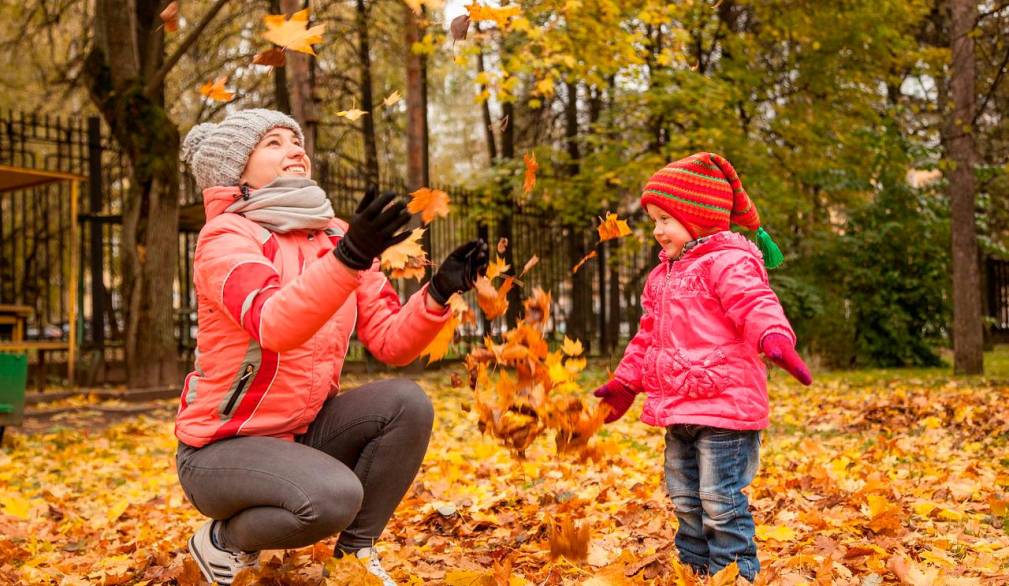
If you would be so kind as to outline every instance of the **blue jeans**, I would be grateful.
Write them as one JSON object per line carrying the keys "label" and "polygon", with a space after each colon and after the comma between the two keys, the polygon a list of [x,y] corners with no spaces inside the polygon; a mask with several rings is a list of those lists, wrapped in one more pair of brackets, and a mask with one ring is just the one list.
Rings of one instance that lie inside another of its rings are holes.
{"label": "blue jeans", "polygon": [[664,469],[667,491],[674,505],[679,525],[675,540],[681,561],[702,574],[714,574],[734,561],[738,564],[740,575],[752,582],[760,569],[754,537],[755,529],[747,498],[742,491],[754,478],[759,462],[760,432],[723,429],[699,425],[678,425],[667,426]]}

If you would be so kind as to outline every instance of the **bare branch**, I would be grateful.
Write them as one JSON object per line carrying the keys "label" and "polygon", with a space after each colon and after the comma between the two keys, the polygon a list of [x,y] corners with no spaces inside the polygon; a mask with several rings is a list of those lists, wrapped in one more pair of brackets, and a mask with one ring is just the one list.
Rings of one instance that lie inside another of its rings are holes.
{"label": "bare branch", "polygon": [[144,95],[150,98],[163,83],[166,76],[184,54],[195,42],[204,29],[229,0],[217,0],[213,6],[206,12],[201,20],[188,34],[172,54],[154,74],[144,87]]}

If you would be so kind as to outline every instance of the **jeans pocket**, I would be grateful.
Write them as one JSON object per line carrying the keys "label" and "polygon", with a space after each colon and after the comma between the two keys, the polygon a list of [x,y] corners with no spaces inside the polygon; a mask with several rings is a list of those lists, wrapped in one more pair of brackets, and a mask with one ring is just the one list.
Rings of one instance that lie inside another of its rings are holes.
{"label": "jeans pocket", "polygon": [[670,392],[694,399],[710,398],[719,395],[727,388],[729,380],[727,358],[719,348],[709,353],[688,352],[677,348],[674,353],[663,353],[658,364]]}

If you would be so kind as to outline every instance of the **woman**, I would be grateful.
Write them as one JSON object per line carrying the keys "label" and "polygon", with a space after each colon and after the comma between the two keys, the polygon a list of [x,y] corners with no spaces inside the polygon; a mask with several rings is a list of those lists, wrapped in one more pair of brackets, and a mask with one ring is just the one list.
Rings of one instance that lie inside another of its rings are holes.
{"label": "woman", "polygon": [[255,565],[258,550],[303,547],[339,532],[334,556],[356,555],[387,585],[393,584],[372,548],[416,474],[426,450],[433,422],[432,405],[418,385],[405,379],[379,381],[341,393],[339,378],[352,330],[379,361],[402,366],[414,360],[448,320],[447,297],[470,289],[488,264],[487,245],[472,240],[451,253],[428,284],[403,304],[378,266],[380,253],[408,237],[401,230],[412,217],[390,192],[378,197],[373,188],[365,194],[349,224],[335,217],[329,199],[311,178],[311,163],[304,150],[302,130],[294,120],[280,112],[256,109],[233,113],[220,123],[194,126],[183,143],[182,154],[203,193],[207,222],[200,234],[193,263],[199,326],[195,370],[186,377],[176,422],[178,477],[187,497],[209,519],[188,542],[206,580],[229,585],[239,571]]}

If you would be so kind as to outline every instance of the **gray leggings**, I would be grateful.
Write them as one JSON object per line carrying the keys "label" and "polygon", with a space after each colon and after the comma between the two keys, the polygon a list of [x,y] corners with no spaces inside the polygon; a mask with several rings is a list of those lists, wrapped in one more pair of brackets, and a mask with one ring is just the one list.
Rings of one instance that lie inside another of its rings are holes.
{"label": "gray leggings", "polygon": [[378,539],[418,471],[427,448],[433,423],[433,405],[416,382],[398,379],[370,383],[327,400],[307,432],[292,442],[270,437],[237,437],[216,442],[199,449],[180,443],[177,455],[177,472],[186,497],[203,514],[221,522],[219,544],[233,550],[252,551],[303,547],[340,532],[338,547],[351,551],[370,546]]}

